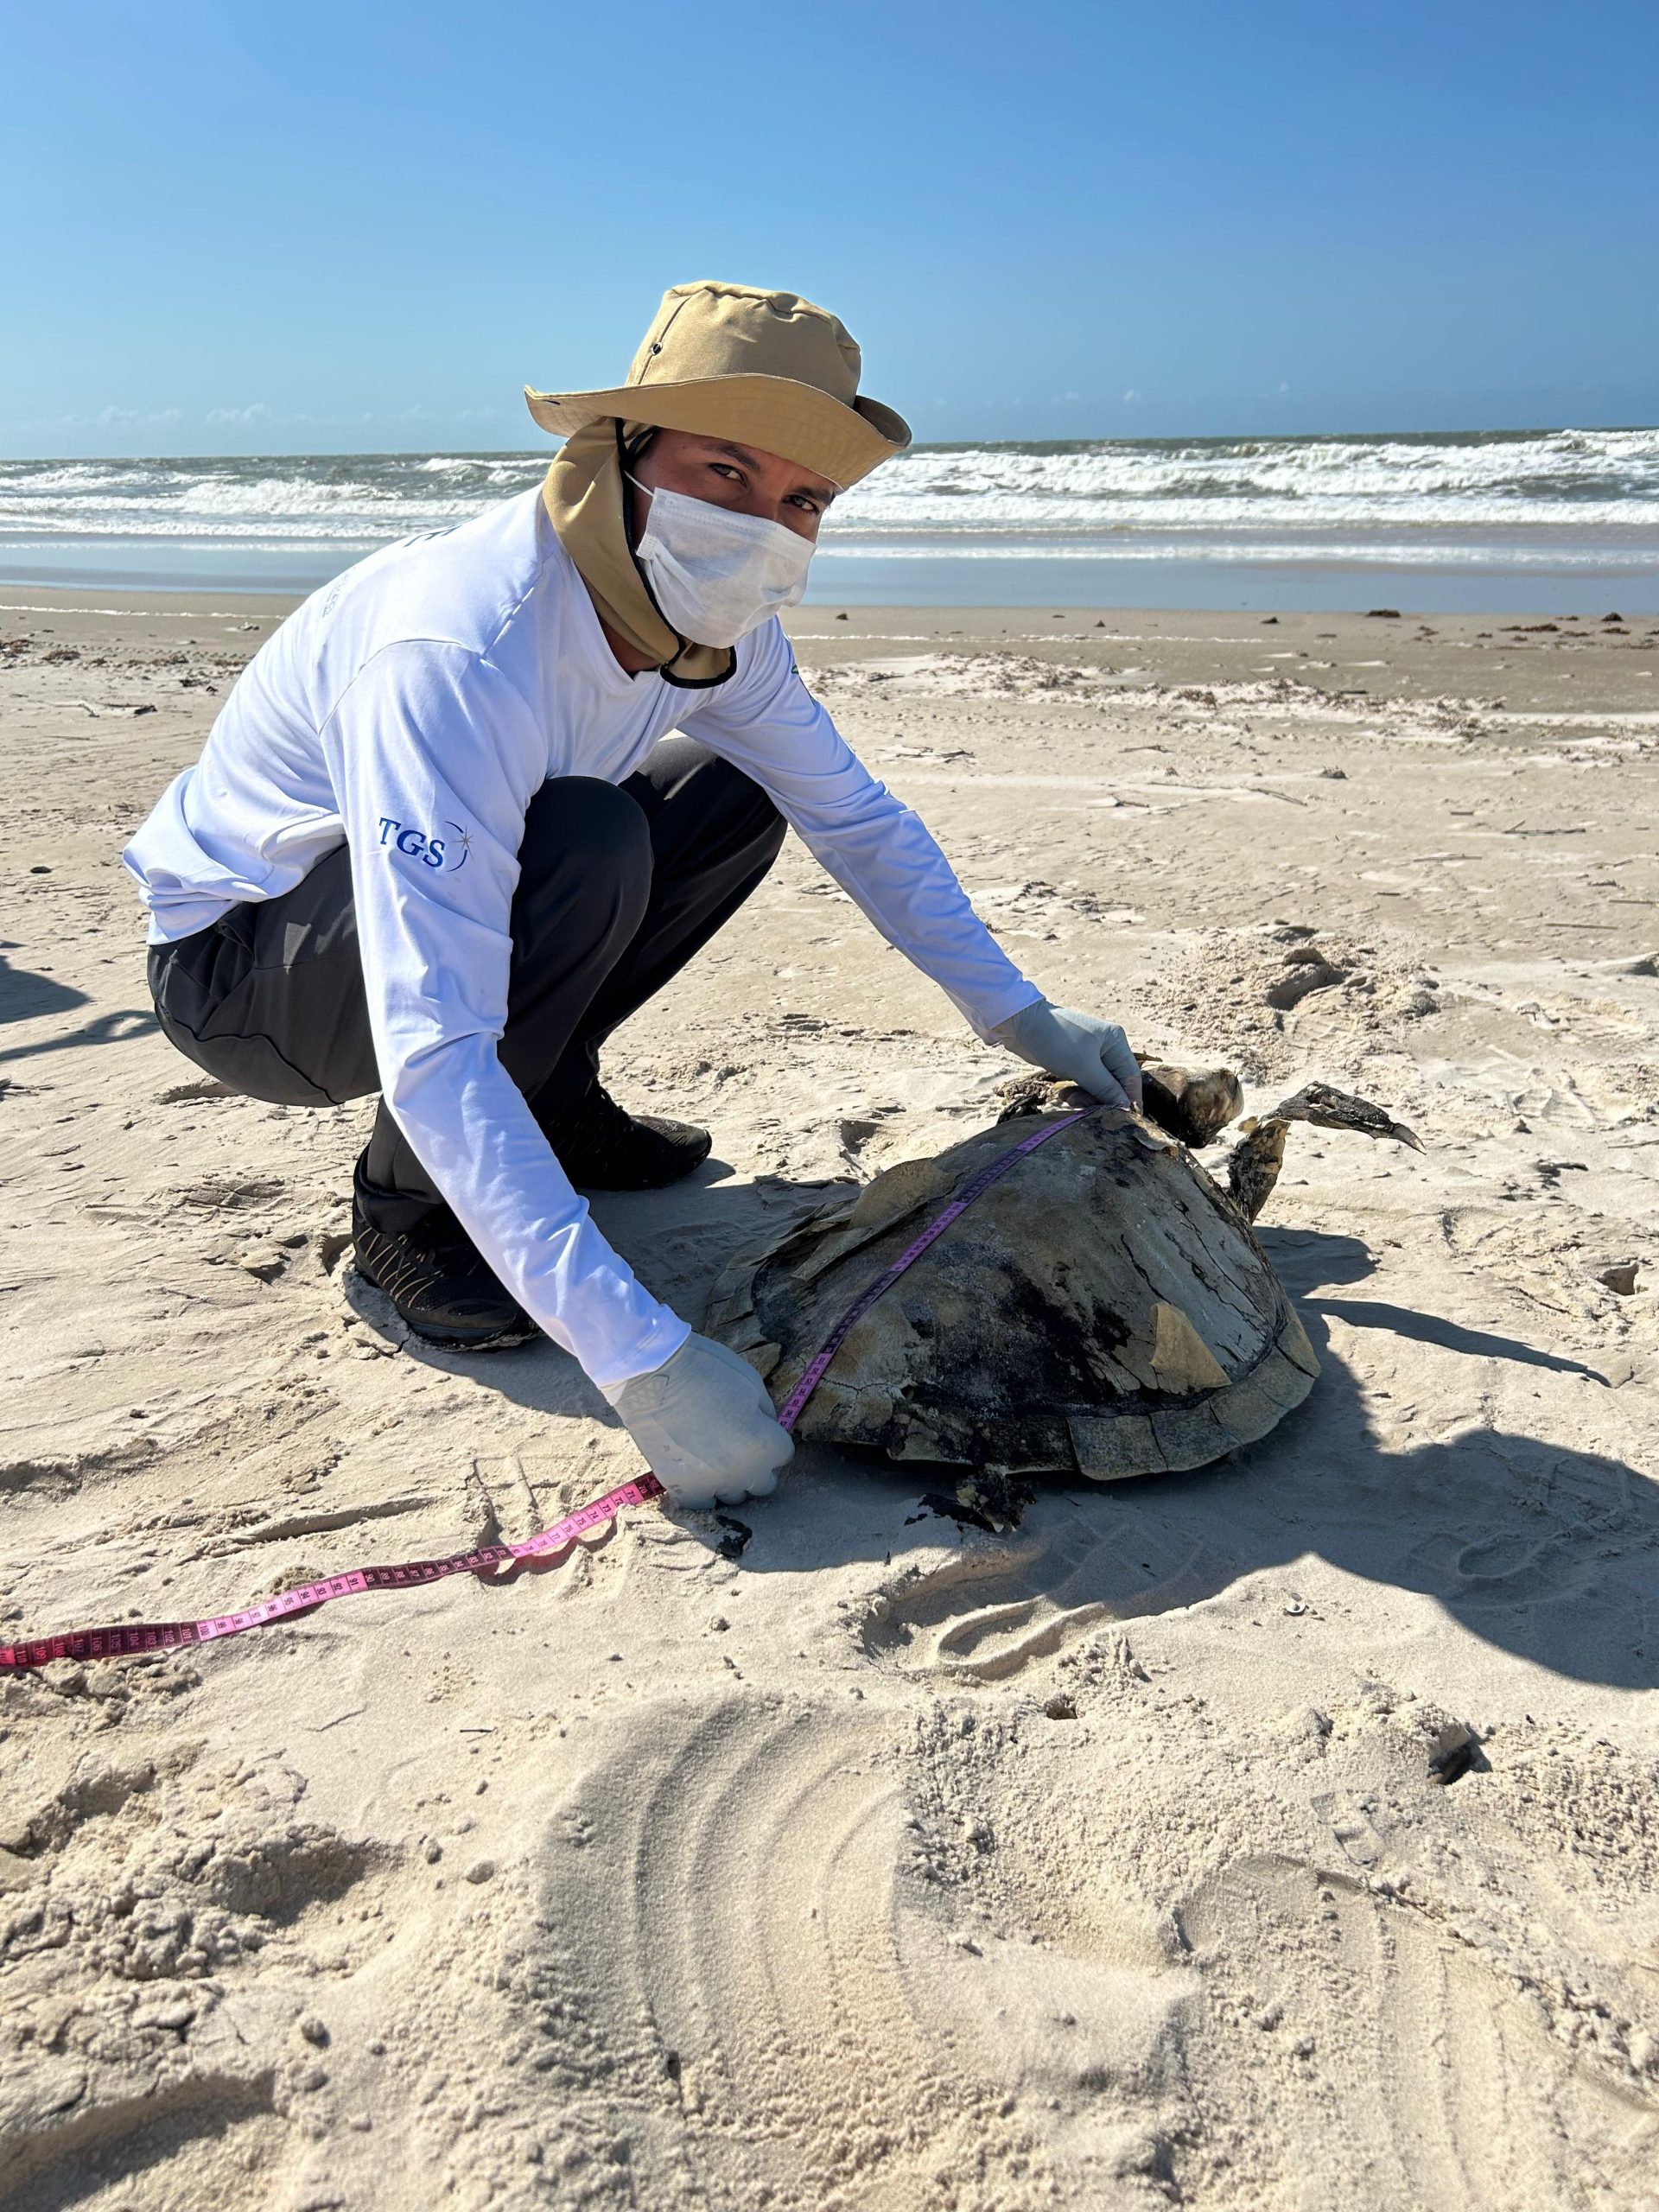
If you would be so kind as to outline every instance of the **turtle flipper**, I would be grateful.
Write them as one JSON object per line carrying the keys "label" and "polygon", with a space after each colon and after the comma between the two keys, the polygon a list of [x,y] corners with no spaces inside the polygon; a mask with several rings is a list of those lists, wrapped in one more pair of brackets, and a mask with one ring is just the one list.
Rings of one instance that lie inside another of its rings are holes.
{"label": "turtle flipper", "polygon": [[1243,1136],[1226,1157],[1228,1192],[1248,1220],[1255,1222],[1273,1192],[1282,1167],[1288,1122],[1275,1116],[1247,1122]]}
{"label": "turtle flipper", "polygon": [[1300,1091],[1273,1109],[1274,1117],[1285,1121],[1304,1121],[1320,1127],[1351,1130],[1375,1138],[1390,1138],[1421,1153],[1425,1148],[1421,1141],[1407,1125],[1395,1121],[1382,1108],[1357,1096],[1318,1082],[1307,1084]]}
{"label": "turtle flipper", "polygon": [[1323,1128],[1351,1130],[1375,1138],[1389,1138],[1421,1153],[1426,1147],[1414,1132],[1371,1102],[1314,1081],[1262,1117],[1248,1119],[1241,1124],[1241,1140],[1226,1158],[1227,1183],[1230,1194],[1249,1219],[1254,1223],[1272,1192],[1281,1169],[1288,1125],[1296,1120]]}

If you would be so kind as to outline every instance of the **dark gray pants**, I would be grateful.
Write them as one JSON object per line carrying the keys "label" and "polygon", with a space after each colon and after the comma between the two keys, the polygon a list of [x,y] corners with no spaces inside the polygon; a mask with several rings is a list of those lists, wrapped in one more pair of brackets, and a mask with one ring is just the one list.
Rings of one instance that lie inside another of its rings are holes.
{"label": "dark gray pants", "polygon": [[[693,741],[675,736],[655,747],[645,768],[618,787],[585,777],[549,781],[528,807],[519,854],[521,877],[512,905],[508,1014],[499,1055],[556,1148],[561,1130],[574,1128],[597,1080],[597,1052],[606,1037],[669,980],[733,913],[767,872],[781,845],[785,825],[757,784]],[[239,905],[206,931],[149,953],[149,982],[162,1030],[191,1060],[235,1092],[277,1103],[334,1104],[379,1090],[359,957],[348,850],[341,846],[282,898]],[[383,1103],[357,1177],[358,1197],[375,1225],[392,1235],[413,1230],[442,1200]]]}

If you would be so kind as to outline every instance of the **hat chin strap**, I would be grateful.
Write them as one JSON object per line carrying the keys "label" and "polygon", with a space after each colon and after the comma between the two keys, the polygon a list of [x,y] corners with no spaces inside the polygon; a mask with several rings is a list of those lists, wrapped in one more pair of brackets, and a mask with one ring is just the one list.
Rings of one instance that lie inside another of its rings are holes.
{"label": "hat chin strap", "polygon": [[677,639],[677,651],[658,671],[662,672],[690,647],[691,642],[681,635],[663,613],[646,569],[637,556],[638,533],[635,528],[629,486],[632,480],[632,464],[643,456],[658,434],[655,426],[642,426],[630,435],[623,420],[616,419],[614,426],[623,528],[631,560],[640,587],[657,619]]}
{"label": "hat chin strap", "polygon": [[650,437],[650,427],[608,416],[571,434],[549,468],[542,496],[550,518],[605,623],[648,658],[665,681],[678,688],[705,689],[728,680],[736,665],[734,652],[688,641],[664,618],[632,549],[626,508],[625,465],[629,448],[640,436]]}

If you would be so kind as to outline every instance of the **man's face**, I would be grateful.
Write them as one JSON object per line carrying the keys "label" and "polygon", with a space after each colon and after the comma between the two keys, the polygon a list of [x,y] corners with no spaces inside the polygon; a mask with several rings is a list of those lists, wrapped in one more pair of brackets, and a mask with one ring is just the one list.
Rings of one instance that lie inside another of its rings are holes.
{"label": "man's face", "polygon": [[[835,486],[827,479],[760,448],[688,432],[659,429],[631,473],[648,489],[664,488],[721,507],[779,523],[810,541],[816,541],[823,516],[835,494]],[[636,542],[644,527],[648,503],[637,488],[631,488],[632,533]]]}

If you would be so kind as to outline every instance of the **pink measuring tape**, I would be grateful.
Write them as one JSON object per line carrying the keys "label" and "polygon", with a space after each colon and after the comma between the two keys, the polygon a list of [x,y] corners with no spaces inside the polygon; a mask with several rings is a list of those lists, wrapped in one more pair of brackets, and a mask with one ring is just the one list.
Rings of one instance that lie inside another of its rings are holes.
{"label": "pink measuring tape", "polygon": [[[117,1658],[212,1642],[315,1609],[334,1599],[367,1592],[417,1587],[462,1573],[478,1573],[519,1560],[545,1557],[563,1551],[582,1535],[613,1521],[623,1508],[660,1499],[666,1491],[654,1474],[647,1471],[572,1511],[548,1529],[518,1543],[486,1545],[441,1559],[360,1568],[318,1580],[232,1612],[185,1622],[118,1624],[0,1645],[0,1675],[37,1669],[53,1661]],[[779,1412],[779,1426],[791,1430],[854,1325],[984,1191],[1041,1145],[1097,1109],[1090,1108],[1046,1126],[989,1162],[842,1315]]]}

